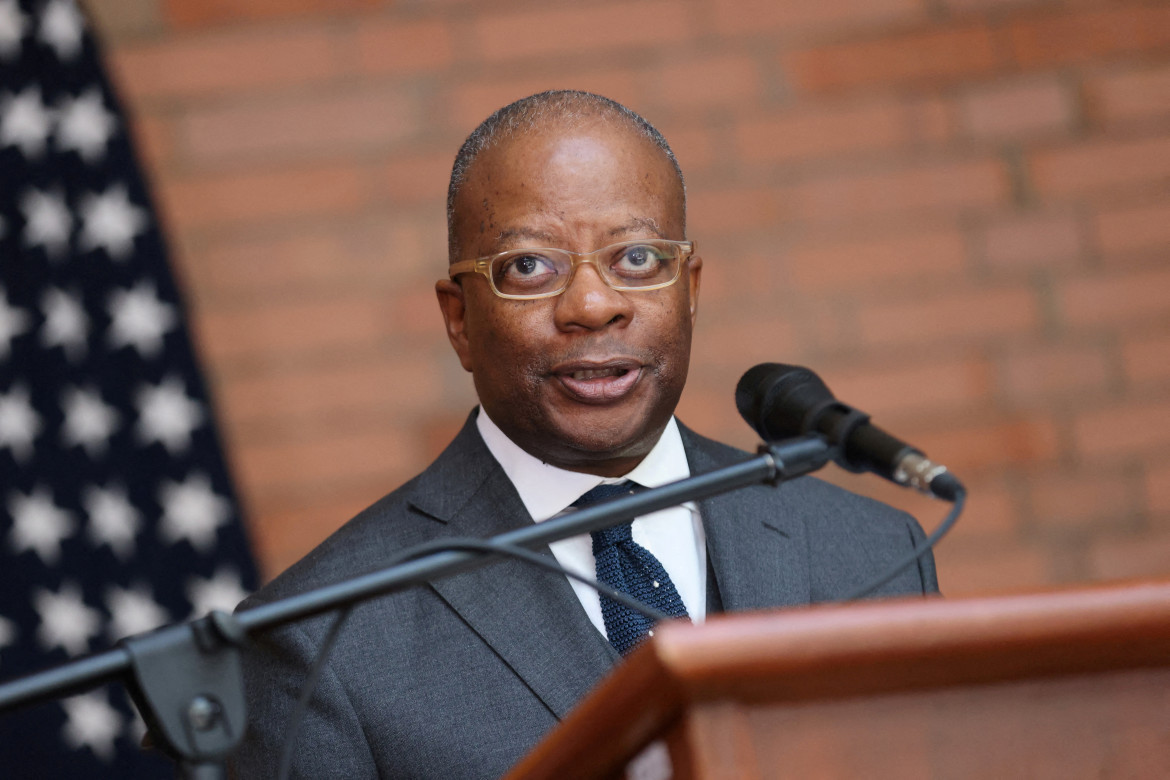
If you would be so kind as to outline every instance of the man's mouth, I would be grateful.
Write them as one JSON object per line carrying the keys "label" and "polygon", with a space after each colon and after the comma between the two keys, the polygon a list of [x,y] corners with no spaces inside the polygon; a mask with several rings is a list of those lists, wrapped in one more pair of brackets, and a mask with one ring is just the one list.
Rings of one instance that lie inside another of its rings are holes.
{"label": "man's mouth", "polygon": [[623,361],[608,365],[590,366],[568,366],[554,373],[562,387],[576,400],[588,403],[606,403],[618,400],[632,392],[642,373],[641,366],[633,362]]}
{"label": "man's mouth", "polygon": [[573,372],[571,376],[575,380],[590,380],[609,377],[619,376],[623,376],[628,372],[628,368],[614,367],[608,368],[581,370]]}

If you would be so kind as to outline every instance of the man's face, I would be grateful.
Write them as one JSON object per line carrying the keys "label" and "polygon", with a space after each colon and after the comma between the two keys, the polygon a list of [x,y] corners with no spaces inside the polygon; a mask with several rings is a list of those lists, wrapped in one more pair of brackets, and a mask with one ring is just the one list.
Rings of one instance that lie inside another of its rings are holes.
{"label": "man's face", "polygon": [[[471,372],[483,409],[516,444],[543,461],[567,469],[614,477],[628,472],[654,446],[674,410],[686,380],[701,261],[694,257],[673,286],[653,291],[618,292],[607,287],[590,264],[579,266],[567,290],[557,297],[533,300],[506,300],[493,294],[486,278],[475,274],[438,282],[437,291],[450,339],[465,369]],[[625,127],[597,121],[574,129],[550,125],[498,143],[478,156],[456,201],[455,231],[460,261],[522,247],[554,247],[584,253],[624,240],[643,238],[683,239],[684,207],[680,185],[668,160],[658,148]]]}

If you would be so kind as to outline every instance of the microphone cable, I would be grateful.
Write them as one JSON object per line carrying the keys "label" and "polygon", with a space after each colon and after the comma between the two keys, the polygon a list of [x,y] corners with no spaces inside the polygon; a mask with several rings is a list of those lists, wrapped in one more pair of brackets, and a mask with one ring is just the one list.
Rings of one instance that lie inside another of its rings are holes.
{"label": "microphone cable", "polygon": [[967,496],[966,490],[959,481],[953,480],[957,486],[950,511],[934,531],[920,544],[916,546],[903,558],[898,561],[885,572],[843,597],[840,601],[847,602],[864,598],[888,582],[911,565],[919,562],[924,555],[933,550],[936,544],[948,533],[958,520],[964,508]]}
{"label": "microphone cable", "polygon": [[[439,552],[462,551],[478,552],[484,555],[495,554],[520,560],[555,573],[564,575],[590,586],[601,594],[657,622],[671,617],[601,583],[590,577],[566,569],[553,559],[523,547],[483,539],[455,537],[427,542],[408,549],[391,559],[386,568]],[[319,648],[316,656],[303,684],[296,704],[285,727],[278,767],[278,780],[285,780],[289,777],[296,741],[300,726],[324,668],[339,635],[355,604],[338,609],[336,616]]]}

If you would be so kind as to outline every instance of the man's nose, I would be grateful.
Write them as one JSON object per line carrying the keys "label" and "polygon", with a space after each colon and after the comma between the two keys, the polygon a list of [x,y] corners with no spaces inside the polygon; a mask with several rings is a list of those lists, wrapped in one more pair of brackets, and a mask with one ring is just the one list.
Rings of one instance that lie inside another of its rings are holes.
{"label": "man's nose", "polygon": [[628,296],[609,287],[603,280],[593,263],[581,263],[576,268],[567,288],[557,299],[555,319],[558,328],[564,330],[579,328],[594,330],[629,320],[634,315]]}

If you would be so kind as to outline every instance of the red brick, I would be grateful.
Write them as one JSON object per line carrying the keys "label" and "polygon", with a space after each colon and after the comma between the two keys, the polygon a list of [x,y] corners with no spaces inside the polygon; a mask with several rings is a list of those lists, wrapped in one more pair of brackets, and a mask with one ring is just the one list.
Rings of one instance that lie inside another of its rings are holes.
{"label": "red brick", "polygon": [[952,277],[962,272],[967,264],[963,236],[956,230],[939,230],[929,232],[895,236],[881,235],[868,238],[798,244],[786,253],[786,264],[798,289],[817,291],[865,288],[875,285],[912,283],[923,278]]}
{"label": "red brick", "polygon": [[1009,199],[1010,189],[1005,169],[999,161],[989,158],[948,162],[923,163],[882,173],[842,174],[813,179],[793,186],[788,193],[791,204],[791,218],[796,220],[825,221],[853,220],[859,217],[884,217],[907,213],[957,213],[1004,203]]}
{"label": "red brick", "polygon": [[1073,97],[1068,87],[1055,79],[1047,79],[1042,81],[1035,81],[995,84],[971,91],[961,101],[964,124],[970,136],[980,140],[998,141],[1031,138],[1071,130],[1075,120]]}
{"label": "red brick", "polygon": [[261,443],[246,442],[236,449],[235,463],[241,480],[253,493],[262,494],[287,488],[304,491],[318,485],[327,487],[332,481],[351,482],[367,482],[396,472],[400,473],[410,469],[415,458],[407,440],[392,430],[357,430],[345,431],[335,430],[302,440]]}
{"label": "red brick", "polygon": [[[416,338],[433,339],[444,332],[443,318],[437,302],[433,283],[426,285],[412,285],[395,298],[392,305],[386,304],[392,324],[393,332],[398,339]],[[440,270],[434,274],[436,280],[443,274]]]}
{"label": "red brick", "polygon": [[1004,9],[1015,8],[1032,5],[1040,5],[1047,4],[1050,0],[943,0],[945,8],[963,13],[982,12],[995,12]]}
{"label": "red brick", "polygon": [[1066,10],[1058,6],[1051,12],[1022,18],[1007,25],[1007,38],[1016,59],[1024,67],[1043,66],[1089,61],[1115,55],[1148,50],[1170,43],[1170,8],[1162,4],[1118,4],[1105,8],[1086,8]]}
{"label": "red brick", "polygon": [[1170,462],[1163,462],[1148,465],[1146,471],[1144,482],[1144,491],[1149,510],[1154,513],[1162,515],[1170,515]]}
{"label": "red brick", "polygon": [[176,27],[183,28],[219,25],[233,21],[269,19],[285,17],[327,14],[335,15],[340,12],[352,12],[379,7],[385,0],[162,0],[167,19]]}
{"label": "red brick", "polygon": [[1061,196],[1118,191],[1143,185],[1164,185],[1170,174],[1170,135],[1136,140],[1102,140],[1033,154],[1030,161],[1036,189],[1044,195]]}
{"label": "red brick", "polygon": [[970,473],[973,478],[980,472],[990,469],[1002,469],[1009,464],[1031,465],[1052,462],[1058,454],[1060,441],[1054,422],[1034,413],[1026,419],[1003,418],[990,422],[971,425],[959,420],[947,426],[945,430],[923,431],[905,437],[937,461],[945,464],[961,478]]}
{"label": "red brick", "polygon": [[[967,502],[960,520],[949,536],[949,544],[960,545],[971,541],[984,542],[996,539],[1009,540],[1017,533],[1021,522],[1021,512],[1011,492],[990,482],[977,482],[968,486],[969,492]],[[936,502],[934,512],[939,512],[941,507]]]}
{"label": "red brick", "polygon": [[1170,532],[1158,535],[1138,534],[1121,539],[1102,539],[1095,542],[1090,554],[1091,576],[1098,579],[1127,579],[1153,577],[1164,577],[1170,573]]}
{"label": "red brick", "polygon": [[1099,213],[1095,220],[1100,248],[1107,258],[1146,252],[1164,255],[1170,244],[1170,200],[1156,203],[1108,209]]}
{"label": "red brick", "polygon": [[730,391],[742,373],[755,364],[777,360],[777,356],[793,353],[797,342],[792,322],[786,318],[765,313],[755,317],[744,318],[720,317],[706,317],[700,304],[699,320],[694,334],[692,362],[708,375],[718,375]]}
{"label": "red brick", "polygon": [[863,104],[839,105],[791,111],[779,116],[752,118],[740,124],[735,131],[736,144],[745,162],[792,162],[894,148],[907,143],[911,127],[905,110],[893,102],[868,102]]}
{"label": "red brick", "polygon": [[347,347],[362,349],[394,335],[387,304],[375,296],[354,296],[329,299],[312,299],[307,301],[277,300],[258,305],[200,311],[196,320],[203,354],[213,363],[264,359],[277,362]]}
{"label": "red brick", "polygon": [[379,74],[412,74],[440,69],[449,66],[454,58],[454,44],[449,22],[443,18],[412,21],[394,18],[373,20],[362,19],[355,34],[354,44],[359,65],[363,71]]}
{"label": "red brick", "polygon": [[131,132],[135,150],[147,170],[158,171],[167,168],[172,162],[175,152],[174,133],[171,121],[163,116],[140,111],[130,117],[132,124]]}
{"label": "red brick", "polygon": [[708,128],[696,125],[674,124],[663,123],[657,126],[665,136],[676,156],[685,175],[689,177],[696,173],[707,171],[715,166],[722,151],[719,143]]}
{"label": "red brick", "polygon": [[444,151],[435,153],[410,153],[392,158],[387,165],[385,181],[387,193],[393,203],[424,203],[429,202],[443,204],[444,209],[454,156],[453,152]]}
{"label": "red brick", "polygon": [[722,232],[741,230],[746,228],[772,226],[785,215],[780,193],[774,190],[762,188],[723,190],[705,188],[688,193],[688,230],[695,235],[714,234]]}
{"label": "red brick", "polygon": [[1110,74],[1085,77],[1084,90],[1091,115],[1105,124],[1112,125],[1128,122],[1163,118],[1170,114],[1170,65],[1160,64]]}
{"label": "red brick", "polygon": [[248,514],[250,535],[264,582],[268,581],[301,558],[349,519],[401,482],[388,473],[360,482],[309,491],[298,491],[295,502],[284,495],[282,501],[262,500]]}
{"label": "red brick", "polygon": [[893,364],[886,363],[840,368],[823,368],[821,374],[837,396],[871,414],[887,419],[908,418],[985,405],[991,394],[992,373],[987,362],[977,356],[958,359],[951,358],[934,361]]}
{"label": "red brick", "polygon": [[372,90],[319,93],[271,103],[257,101],[190,112],[181,122],[185,152],[194,163],[213,162],[230,159],[303,155],[334,156],[338,153],[374,149],[396,144],[417,130],[420,119],[418,110],[400,89],[378,89]]}
{"label": "red brick", "polygon": [[512,79],[499,77],[459,85],[453,89],[450,101],[451,124],[463,133],[469,133],[494,111],[514,101],[539,92],[552,89],[577,89],[596,93],[637,108],[639,94],[634,75],[629,69],[588,72],[579,70],[558,74],[543,70],[534,76],[526,74]]}
{"label": "red brick", "polygon": [[923,4],[918,0],[839,0],[823,3],[804,2],[804,0],[717,0],[713,9],[716,31],[723,35],[760,34],[766,32],[804,30],[818,28],[851,28],[920,19],[924,11]]}
{"label": "red brick", "polygon": [[251,373],[222,382],[220,395],[223,407],[237,431],[245,426],[310,418],[320,420],[342,416],[372,419],[396,418],[401,422],[438,404],[442,397],[442,384],[439,369],[430,355],[419,358],[372,354],[345,360],[304,361],[282,369]]}
{"label": "red brick", "polygon": [[275,31],[269,29],[198,35],[179,39],[169,38],[162,42],[118,48],[112,51],[112,62],[118,82],[132,100],[172,97],[180,98],[291,86],[334,79],[343,73],[342,53],[338,42],[328,30],[319,28]]}
{"label": "red brick", "polygon": [[1134,512],[1140,499],[1140,490],[1134,480],[1123,474],[1100,473],[1094,470],[1075,473],[1057,473],[1030,480],[1029,485],[1033,518],[1039,525],[1054,529],[1091,530],[1098,525],[1109,525],[1110,521],[1128,516]]}
{"label": "red brick", "polygon": [[674,108],[697,109],[738,106],[758,102],[762,91],[759,69],[752,58],[736,54],[708,57],[688,57],[680,59],[668,59],[666,64],[647,72],[640,78],[643,93],[652,96],[655,102]]}
{"label": "red brick", "polygon": [[474,20],[474,39],[485,61],[506,61],[578,54],[594,55],[616,49],[660,47],[667,56],[675,56],[680,52],[673,46],[694,39],[696,31],[690,21],[688,5],[658,0],[635,0],[627,3],[518,11],[485,15]]}
{"label": "red brick", "polygon": [[318,294],[328,291],[390,289],[441,274],[446,265],[445,230],[440,218],[430,226],[411,220],[379,220],[371,223],[342,223],[307,229],[291,229],[275,235],[223,240],[202,249],[186,263],[187,273],[210,298],[312,292]]}
{"label": "red brick", "polygon": [[935,146],[951,141],[956,137],[958,123],[951,105],[943,99],[918,96],[907,104],[909,136],[913,145],[920,146]]}
{"label": "red brick", "polygon": [[1118,275],[1088,277],[1063,281],[1057,288],[1057,298],[1060,308],[1068,322],[1075,325],[1123,324],[1153,318],[1163,318],[1170,309],[1170,268],[1155,268]]}
{"label": "red brick", "polygon": [[1053,397],[1066,396],[1082,397],[1104,392],[1110,385],[1112,360],[1104,348],[1097,346],[1073,346],[1057,344],[1021,349],[1012,349],[1001,357],[1002,394],[1010,401],[1045,401]]}
{"label": "red brick", "polygon": [[1004,544],[996,545],[984,545],[974,549],[949,545],[944,542],[935,553],[939,572],[940,586],[944,594],[954,597],[1003,593],[1036,588],[1049,583],[1049,559],[1042,550]]}
{"label": "red brick", "polygon": [[981,235],[983,254],[988,264],[996,268],[1029,270],[1041,267],[1052,268],[1076,264],[1085,254],[1081,223],[1072,215],[1039,213],[1017,214],[994,221],[987,225]]}
{"label": "red brick", "polygon": [[935,84],[946,83],[994,72],[1001,65],[992,36],[986,27],[976,25],[960,28],[924,30],[865,41],[841,43],[781,54],[781,64],[795,86],[802,91],[819,92],[905,82]]}
{"label": "red brick", "polygon": [[1134,384],[1153,384],[1170,382],[1170,333],[1163,332],[1150,335],[1136,336],[1123,340],[1121,346],[1121,353],[1126,376]]}
{"label": "red brick", "polygon": [[354,208],[368,201],[370,188],[366,169],[361,167],[324,166],[320,167],[220,175],[210,174],[165,180],[160,191],[172,224],[180,229],[213,227],[236,223],[254,223],[266,220],[322,214],[337,214]]}
{"label": "red brick", "polygon": [[863,345],[878,346],[965,342],[1008,339],[1036,331],[1041,323],[1038,303],[1033,293],[1027,288],[1001,288],[965,290],[920,299],[884,301],[859,305],[857,316]]}
{"label": "red brick", "polygon": [[1077,450],[1085,459],[1097,459],[1146,455],[1170,450],[1170,401],[1156,400],[1147,402],[1137,402],[1079,414],[1075,417],[1073,431]]}

